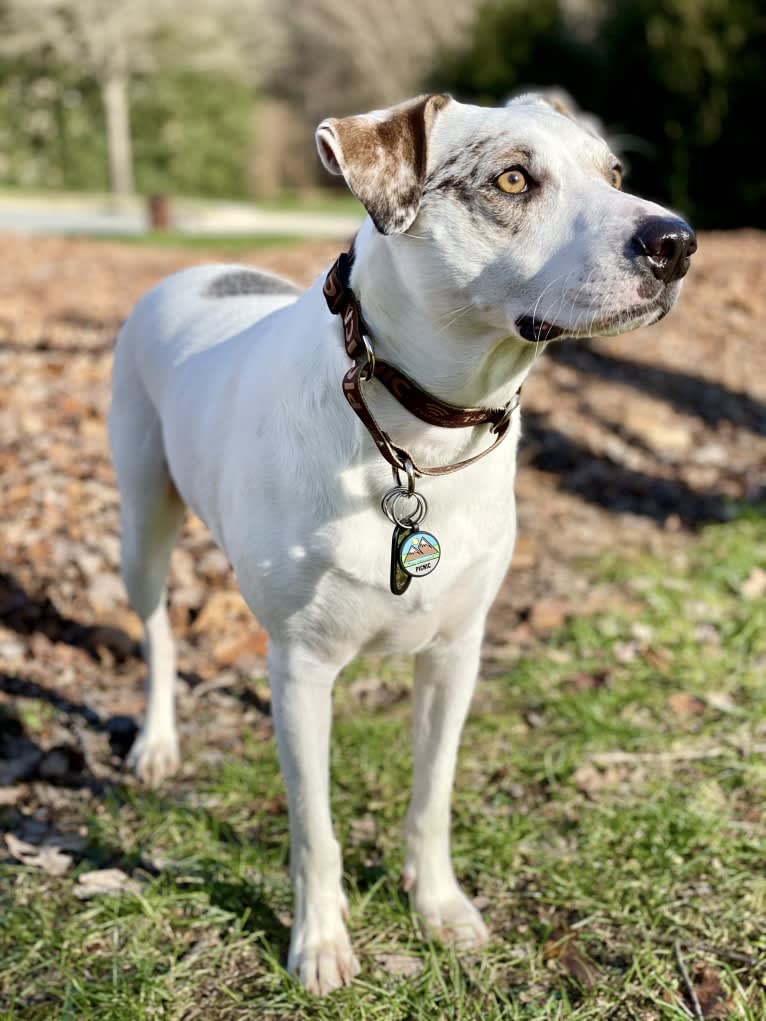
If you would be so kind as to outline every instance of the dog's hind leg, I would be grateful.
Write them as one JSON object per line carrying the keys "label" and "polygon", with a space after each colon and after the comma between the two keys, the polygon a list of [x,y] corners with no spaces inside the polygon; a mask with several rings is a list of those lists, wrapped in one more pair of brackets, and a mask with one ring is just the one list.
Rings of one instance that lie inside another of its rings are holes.
{"label": "dog's hind leg", "polygon": [[160,421],[132,366],[121,365],[119,346],[115,374],[115,391],[110,417],[111,444],[121,497],[121,572],[131,605],[141,619],[144,627],[144,654],[147,665],[146,708],[144,723],[131,750],[128,761],[141,780],[156,786],[177,768],[179,761],[178,742],[175,719],[175,651],[166,608],[166,581],[171,553],[184,515],[184,506],[170,477],[164,454]]}
{"label": "dog's hind leg", "polygon": [[290,855],[294,897],[294,918],[287,967],[310,992],[324,994],[340,986],[349,984],[359,970],[343,919],[348,910],[341,886],[341,852],[333,832],[329,799],[329,748],[332,686],[341,663],[329,665],[306,649],[286,648],[273,643],[269,651],[269,671],[274,719],[280,762],[287,790],[290,826]]}
{"label": "dog's hind leg", "polygon": [[463,892],[454,876],[450,853],[450,803],[460,735],[472,696],[478,671],[482,628],[452,643],[438,643],[415,658],[413,721],[413,791],[406,822],[407,851],[404,872],[404,883],[426,934],[467,949],[486,943],[488,933],[479,913]]}

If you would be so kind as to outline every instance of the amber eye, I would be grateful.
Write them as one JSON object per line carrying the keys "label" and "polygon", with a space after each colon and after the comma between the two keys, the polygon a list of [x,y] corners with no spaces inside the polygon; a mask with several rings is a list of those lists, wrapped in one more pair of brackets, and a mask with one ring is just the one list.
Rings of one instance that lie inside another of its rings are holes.
{"label": "amber eye", "polygon": [[622,186],[622,181],[623,177],[622,170],[619,166],[613,167],[610,172],[610,181],[611,185],[619,190]]}
{"label": "amber eye", "polygon": [[529,182],[527,177],[523,171],[517,168],[505,171],[495,179],[496,186],[502,191],[509,194],[520,194],[527,191],[529,187]]}

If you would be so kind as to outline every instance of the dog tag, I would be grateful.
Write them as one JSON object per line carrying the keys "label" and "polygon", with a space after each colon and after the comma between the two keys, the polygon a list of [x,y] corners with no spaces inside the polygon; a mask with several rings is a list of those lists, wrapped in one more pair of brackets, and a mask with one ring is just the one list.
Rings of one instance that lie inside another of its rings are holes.
{"label": "dog tag", "polygon": [[402,568],[400,560],[400,549],[409,536],[415,532],[415,528],[411,526],[396,525],[393,532],[392,542],[390,572],[390,590],[395,595],[401,595],[406,591],[411,581],[411,575]]}
{"label": "dog tag", "polygon": [[437,566],[441,555],[439,542],[433,534],[424,531],[410,530],[401,543],[398,552],[399,566],[409,577],[420,577],[425,576],[433,572]]}

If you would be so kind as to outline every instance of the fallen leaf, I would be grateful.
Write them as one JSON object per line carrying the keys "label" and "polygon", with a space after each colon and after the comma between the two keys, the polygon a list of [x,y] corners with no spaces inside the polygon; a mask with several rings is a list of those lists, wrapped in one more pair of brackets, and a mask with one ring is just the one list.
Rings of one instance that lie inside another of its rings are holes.
{"label": "fallen leaf", "polygon": [[41,869],[49,875],[60,876],[66,873],[72,865],[72,857],[62,852],[59,847],[45,843],[39,846],[30,844],[16,837],[11,833],[6,833],[4,839],[9,852],[13,858],[25,865]]}
{"label": "fallen leaf", "polygon": [[642,644],[637,640],[625,640],[616,642],[613,647],[613,655],[617,661],[623,664],[634,662],[642,648]]}
{"label": "fallen leaf", "polygon": [[268,646],[268,636],[264,629],[256,629],[254,633],[249,633],[233,639],[225,639],[215,645],[213,649],[213,655],[218,662],[225,666],[231,666],[245,655],[255,655],[261,657],[266,657]]}
{"label": "fallen leaf", "polygon": [[543,959],[548,960],[555,960],[561,970],[583,988],[591,988],[599,982],[599,970],[579,946],[576,933],[570,932],[562,935],[555,934],[545,945],[543,949]]}
{"label": "fallen leaf", "polygon": [[204,632],[209,629],[213,632],[236,621],[252,626],[254,619],[252,614],[240,593],[229,590],[223,590],[214,593],[209,597],[193,624],[191,630],[196,633]]}
{"label": "fallen leaf", "polygon": [[521,537],[517,539],[513,553],[512,566],[514,570],[528,569],[535,566],[539,558],[537,544],[534,539],[527,537]]}
{"label": "fallen leaf", "polygon": [[544,716],[540,713],[533,709],[529,709],[523,712],[523,717],[528,727],[532,729],[537,729],[543,727],[545,722]]}
{"label": "fallen leaf", "polygon": [[643,655],[644,659],[649,665],[658,670],[665,670],[672,663],[673,659],[672,655],[665,649],[650,647],[644,650]]}
{"label": "fallen leaf", "polygon": [[80,899],[86,899],[97,896],[140,892],[140,884],[131,878],[122,870],[115,868],[108,868],[81,873],[78,877],[74,892],[76,897]]}
{"label": "fallen leaf", "polygon": [[375,676],[360,677],[349,685],[349,694],[368,708],[377,708],[397,703],[406,697],[406,690],[402,687],[388,683]]}
{"label": "fallen leaf", "polygon": [[356,846],[373,843],[377,837],[378,829],[376,821],[371,815],[366,815],[361,817],[351,820],[349,838],[352,845]]}
{"label": "fallen leaf", "polygon": [[751,571],[748,577],[742,584],[740,588],[740,592],[745,598],[750,599],[758,598],[766,594],[766,570],[760,567],[756,566]]}
{"label": "fallen leaf", "polygon": [[592,673],[583,671],[576,674],[567,680],[567,684],[573,691],[582,691],[597,690],[611,685],[612,679],[612,673],[608,670],[600,670]]}
{"label": "fallen leaf", "polygon": [[676,692],[669,697],[669,705],[676,716],[681,717],[686,717],[695,715],[699,715],[705,711],[705,702],[698,697],[685,692]]}
{"label": "fallen leaf", "polygon": [[418,976],[422,971],[424,966],[422,960],[415,957],[411,957],[399,954],[377,954],[373,956],[375,960],[387,973],[406,978],[412,978]]}
{"label": "fallen leaf", "polygon": [[625,425],[628,430],[636,435],[654,451],[664,457],[681,454],[689,448],[693,441],[692,431],[686,422],[674,417],[671,410],[649,405],[640,401],[635,403],[628,402],[625,409]]}
{"label": "fallen leaf", "polygon": [[603,773],[593,765],[589,763],[580,766],[574,773],[572,777],[573,782],[576,788],[590,798],[595,799],[604,786],[603,781]]}
{"label": "fallen leaf", "polygon": [[737,705],[730,695],[726,692],[709,692],[704,695],[704,701],[712,708],[722,713],[733,713],[737,712]]}
{"label": "fallen leaf", "polygon": [[0,806],[16,805],[25,789],[22,785],[10,786],[4,786],[0,785]]}
{"label": "fallen leaf", "polygon": [[617,788],[624,780],[626,776],[626,770],[617,766],[609,766],[605,768],[599,768],[591,763],[585,763],[576,770],[572,777],[575,787],[592,800],[597,800],[599,795],[604,791]]}
{"label": "fallen leaf", "polygon": [[262,812],[267,814],[276,816],[286,813],[287,807],[287,800],[285,795],[279,794],[271,797],[259,800],[253,805],[256,812]]}
{"label": "fallen leaf", "polygon": [[550,631],[563,625],[572,612],[572,606],[562,600],[541,600],[533,605],[529,614],[529,623],[533,630],[544,632]]}
{"label": "fallen leaf", "polygon": [[701,962],[695,962],[692,968],[691,980],[704,1018],[713,1021],[723,1021],[730,1016],[734,1008],[734,1004],[723,988],[719,977],[713,968]]}

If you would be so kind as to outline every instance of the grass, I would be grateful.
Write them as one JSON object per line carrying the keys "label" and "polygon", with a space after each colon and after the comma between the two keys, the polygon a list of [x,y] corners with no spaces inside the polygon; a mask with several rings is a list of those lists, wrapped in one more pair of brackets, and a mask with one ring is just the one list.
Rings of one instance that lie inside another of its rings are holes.
{"label": "grass", "polygon": [[[56,879],[24,866],[0,866],[0,1020],[5,1021],[87,1021],[297,1019],[466,1019],[526,1021],[688,1020],[675,942],[708,1017],[762,1021],[766,1015],[766,828],[762,809],[766,801],[766,597],[742,593],[754,565],[766,563],[766,519],[748,516],[706,530],[689,552],[668,563],[646,558],[606,562],[597,571],[623,589],[629,611],[573,620],[524,660],[483,680],[465,735],[454,803],[454,855],[457,874],[482,904],[494,941],[484,952],[459,960],[452,951],[421,942],[398,881],[402,860],[400,832],[409,788],[408,701],[372,711],[360,710],[351,682],[379,665],[359,663],[339,686],[332,758],[334,814],[345,857],[351,907],[350,930],[364,969],[354,987],[314,1001],[289,979],[282,969],[288,938],[287,823],[273,742],[250,741],[248,755],[156,794],[125,786],[88,812],[85,856],[75,873]],[[141,884],[136,893],[79,901],[73,894],[77,873],[115,860]],[[386,682],[406,686],[405,676],[389,664]]]}
{"label": "grass", "polygon": [[223,256],[230,254],[234,255],[253,250],[304,244],[307,238],[297,235],[267,234],[222,235],[215,234],[199,235],[170,230],[166,231],[148,231],[137,234],[84,233],[68,235],[73,238],[83,239],[95,242],[114,242],[141,247],[183,249],[209,251],[218,251]]}

